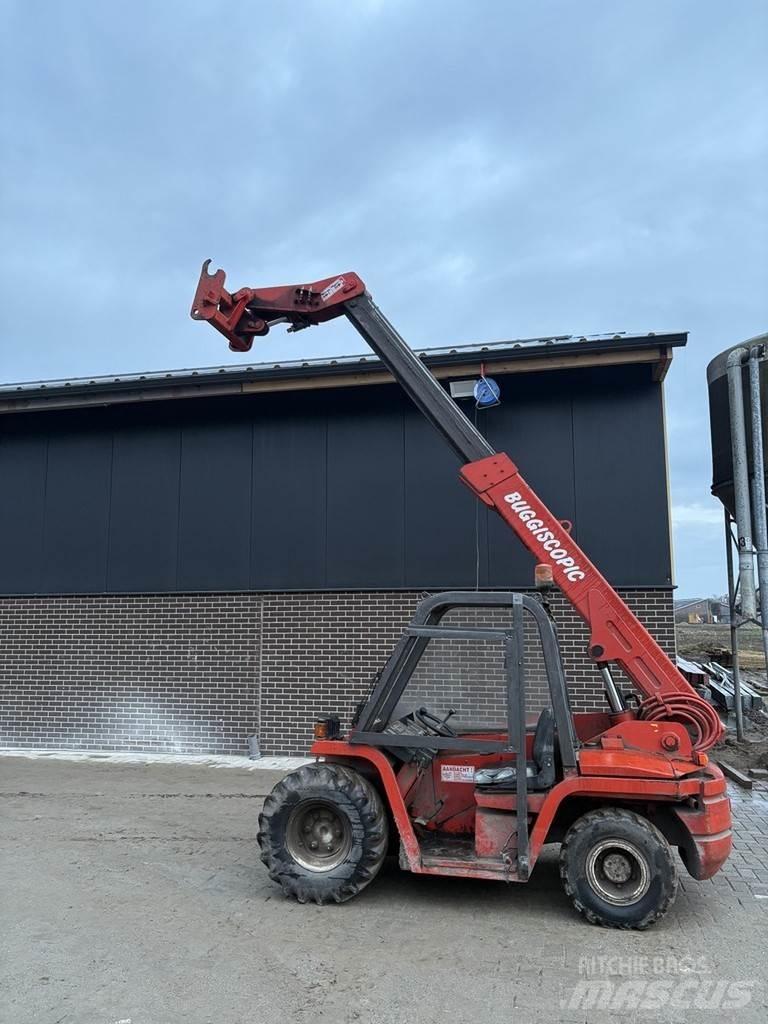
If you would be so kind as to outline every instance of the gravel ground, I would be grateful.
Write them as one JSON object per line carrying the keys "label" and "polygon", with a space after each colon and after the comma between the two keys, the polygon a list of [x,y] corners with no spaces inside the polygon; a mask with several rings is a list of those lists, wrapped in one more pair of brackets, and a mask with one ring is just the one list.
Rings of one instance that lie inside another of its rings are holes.
{"label": "gravel ground", "polygon": [[559,887],[555,851],[547,854],[526,887],[412,876],[389,864],[361,898],[339,907],[301,906],[283,899],[258,860],[254,836],[261,799],[278,777],[278,773],[188,766],[45,762],[0,757],[2,947],[0,955],[0,1020],[5,1024],[264,1024],[315,1021],[431,1024],[435,1022],[557,1022],[731,1020],[736,1024],[766,1020],[767,886],[762,886],[748,847],[763,855],[768,837],[767,801],[750,795],[733,872],[707,884],[687,880],[673,911],[659,926],[645,933],[612,932],[589,926],[574,914]]}

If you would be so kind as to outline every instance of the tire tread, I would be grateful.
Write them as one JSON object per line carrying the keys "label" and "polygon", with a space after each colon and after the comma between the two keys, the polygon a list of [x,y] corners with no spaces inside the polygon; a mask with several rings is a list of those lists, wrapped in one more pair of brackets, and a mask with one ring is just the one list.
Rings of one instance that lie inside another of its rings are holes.
{"label": "tire tread", "polygon": [[[316,763],[303,766],[283,778],[265,800],[259,819],[258,841],[261,851],[261,859],[267,868],[270,878],[281,886],[285,895],[303,903],[314,900],[318,905],[333,901],[340,903],[356,896],[378,873],[388,848],[388,819],[380,796],[368,780],[352,769],[333,763]],[[326,883],[326,876],[315,877],[299,868],[286,850],[278,819],[285,809],[287,802],[303,792],[320,789],[344,794],[357,808],[364,830],[360,855],[351,877],[338,880],[335,887],[319,884],[319,879]]]}
{"label": "tire tread", "polygon": [[[655,825],[638,813],[622,808],[599,808],[582,815],[569,829],[561,846],[559,865],[560,875],[564,890],[576,910],[591,924],[626,930],[645,930],[664,916],[676,898],[678,885],[677,870],[670,847]],[[638,922],[622,922],[608,919],[583,903],[571,881],[568,870],[569,850],[575,839],[599,823],[608,824],[618,819],[630,822],[655,841],[664,854],[671,884],[662,901]]]}

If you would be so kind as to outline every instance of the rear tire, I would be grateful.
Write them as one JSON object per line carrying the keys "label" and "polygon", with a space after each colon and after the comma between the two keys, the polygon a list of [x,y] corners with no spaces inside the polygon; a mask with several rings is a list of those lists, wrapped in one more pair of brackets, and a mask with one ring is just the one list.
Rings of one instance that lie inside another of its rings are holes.
{"label": "rear tire", "polygon": [[589,812],[577,820],[567,833],[560,852],[560,873],[565,891],[575,907],[590,923],[622,929],[643,929],[662,918],[674,901],[678,884],[676,865],[669,845],[657,828],[646,819],[628,809],[608,808]]}
{"label": "rear tire", "polygon": [[302,902],[343,902],[357,895],[377,875],[386,854],[388,843],[388,820],[382,801],[373,786],[355,771],[338,764],[316,763],[302,767],[279,782],[265,801],[259,820],[258,842],[261,848],[261,859],[267,867],[271,879],[281,885],[285,894]]}

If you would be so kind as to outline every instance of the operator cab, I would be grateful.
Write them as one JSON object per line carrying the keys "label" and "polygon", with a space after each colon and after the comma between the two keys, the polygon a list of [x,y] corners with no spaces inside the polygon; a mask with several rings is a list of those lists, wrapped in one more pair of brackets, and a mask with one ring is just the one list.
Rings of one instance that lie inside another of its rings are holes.
{"label": "operator cab", "polygon": [[[549,787],[554,781],[556,752],[563,748],[560,759],[565,768],[576,768],[576,738],[555,628],[544,603],[528,595],[508,593],[449,592],[424,599],[379,676],[367,701],[358,707],[349,740],[385,748],[398,762],[425,765],[447,751],[483,755],[476,779],[477,785],[516,788],[518,754],[526,760],[526,776],[538,790]],[[530,718],[529,689],[536,692],[543,707],[533,723]],[[463,613],[458,625],[446,624],[445,618],[455,612]],[[535,646],[541,657],[532,665],[531,650]],[[529,688],[527,675],[535,676]]]}
{"label": "operator cab", "polygon": [[[369,699],[358,711],[348,742],[382,748],[391,758],[412,819],[425,851],[436,844],[442,857],[464,856],[463,845],[472,845],[472,855],[512,864],[525,873],[529,815],[535,813],[544,795],[567,773],[576,773],[576,738],[554,624],[543,602],[526,594],[454,592],[425,598],[376,681]],[[447,613],[460,611],[459,625],[445,624],[456,620]],[[530,705],[539,700],[539,712],[533,719]]]}

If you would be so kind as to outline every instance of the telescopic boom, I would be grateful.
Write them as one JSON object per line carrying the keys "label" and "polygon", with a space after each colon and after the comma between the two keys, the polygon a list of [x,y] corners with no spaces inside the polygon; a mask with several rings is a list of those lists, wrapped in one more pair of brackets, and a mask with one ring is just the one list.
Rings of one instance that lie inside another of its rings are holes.
{"label": "telescopic boom", "polygon": [[264,337],[274,325],[285,323],[292,332],[345,315],[424,415],[440,433],[463,464],[459,476],[484,504],[496,510],[539,563],[550,567],[555,582],[590,629],[589,655],[602,671],[608,701],[614,715],[629,715],[612,679],[610,663],[617,664],[644,697],[637,716],[648,721],[670,720],[683,723],[690,730],[695,750],[704,751],[715,745],[724,730],[716,711],[697,694],[658,644],[569,534],[570,526],[558,520],[521,476],[510,456],[495,451],[373,302],[358,274],[350,272],[307,284],[255,289],[245,288],[231,294],[224,288],[225,271],[208,274],[209,260],[204,263],[191,311],[192,319],[207,320],[227,338],[232,351],[250,351],[254,337]]}

